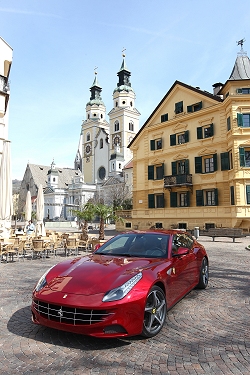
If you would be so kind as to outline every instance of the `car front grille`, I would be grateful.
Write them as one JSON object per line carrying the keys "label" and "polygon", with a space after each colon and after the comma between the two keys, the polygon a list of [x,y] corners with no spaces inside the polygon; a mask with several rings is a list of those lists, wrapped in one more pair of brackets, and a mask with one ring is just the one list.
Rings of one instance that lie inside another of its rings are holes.
{"label": "car front grille", "polygon": [[90,325],[104,321],[107,317],[114,314],[114,313],[103,310],[96,310],[82,309],[71,307],[61,306],[39,301],[35,299],[33,302],[33,306],[37,313],[42,317],[49,320],[61,323],[69,324],[74,325]]}

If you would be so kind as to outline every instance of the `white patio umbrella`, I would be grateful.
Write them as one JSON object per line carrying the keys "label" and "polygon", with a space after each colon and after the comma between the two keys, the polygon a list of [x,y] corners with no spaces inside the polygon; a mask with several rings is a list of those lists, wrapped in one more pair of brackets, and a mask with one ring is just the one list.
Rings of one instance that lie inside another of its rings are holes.
{"label": "white patio umbrella", "polygon": [[12,188],[11,165],[10,142],[6,140],[3,142],[3,147],[0,165],[0,237],[5,238],[9,238],[10,234],[11,226],[11,218],[13,213],[12,194]]}
{"label": "white patio umbrella", "polygon": [[42,185],[40,184],[38,189],[38,193],[37,197],[36,206],[37,213],[36,214],[37,221],[36,226],[36,235],[39,236],[46,236],[45,228],[44,225],[43,221],[44,217],[44,197]]}
{"label": "white patio umbrella", "polygon": [[31,194],[30,191],[28,191],[26,197],[25,214],[25,230],[27,226],[29,221],[31,220],[32,208]]}

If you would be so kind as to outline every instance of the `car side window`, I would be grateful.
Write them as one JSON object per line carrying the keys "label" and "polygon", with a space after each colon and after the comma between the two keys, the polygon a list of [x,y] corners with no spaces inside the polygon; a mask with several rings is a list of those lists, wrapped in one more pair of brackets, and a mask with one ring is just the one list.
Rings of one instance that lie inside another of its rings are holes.
{"label": "car side window", "polygon": [[184,233],[182,234],[176,234],[173,236],[172,249],[172,253],[174,254],[178,251],[179,247],[183,247],[186,248],[191,249],[193,244],[193,240],[187,235]]}
{"label": "car side window", "polygon": [[175,254],[178,250],[181,245],[178,239],[178,236],[176,235],[173,236],[172,245],[172,253]]}

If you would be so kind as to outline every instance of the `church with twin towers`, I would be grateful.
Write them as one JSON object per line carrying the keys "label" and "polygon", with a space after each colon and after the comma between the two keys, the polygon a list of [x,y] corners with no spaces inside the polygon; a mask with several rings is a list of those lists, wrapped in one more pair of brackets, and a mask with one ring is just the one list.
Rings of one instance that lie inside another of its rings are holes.
{"label": "church with twin towers", "polygon": [[[43,185],[44,195],[45,218],[50,219],[57,217],[70,220],[72,215],[72,210],[86,203],[98,192],[105,195],[105,202],[110,204],[112,200],[111,188],[124,191],[124,187],[126,182],[127,197],[131,197],[132,181],[132,173],[128,173],[132,171],[132,152],[127,147],[139,130],[139,112],[135,106],[135,93],[131,85],[130,79],[131,73],[126,65],[124,54],[122,62],[118,75],[118,82],[113,91],[113,107],[108,113],[108,122],[106,118],[106,107],[101,97],[102,89],[98,81],[97,73],[95,73],[94,81],[90,89],[90,98],[86,105],[86,117],[81,126],[81,132],[73,168],[58,168],[53,160],[50,166],[32,164],[28,163],[20,188],[18,211],[20,215],[25,209],[26,194],[29,189],[35,202],[39,184]],[[125,182],[124,169],[129,177]]]}
{"label": "church with twin towers", "polygon": [[120,176],[124,167],[132,158],[132,153],[127,147],[139,130],[139,118],[140,114],[135,105],[135,100],[136,96],[131,84],[130,79],[131,73],[128,68],[125,61],[125,56],[123,53],[123,60],[120,69],[117,74],[118,78],[118,82],[113,91],[113,107],[108,113],[109,121],[106,120],[106,107],[101,97],[102,89],[98,81],[96,71],[93,84],[90,88],[91,95],[89,100],[86,105],[86,118],[82,124],[78,150],[75,160],[75,169],[79,169],[82,173],[86,184],[103,184],[110,177]]}

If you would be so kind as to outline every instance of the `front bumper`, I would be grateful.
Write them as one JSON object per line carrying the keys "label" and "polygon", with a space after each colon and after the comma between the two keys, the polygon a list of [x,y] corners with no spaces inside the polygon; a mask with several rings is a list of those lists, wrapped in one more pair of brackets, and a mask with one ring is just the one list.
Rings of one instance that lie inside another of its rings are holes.
{"label": "front bumper", "polygon": [[65,294],[60,292],[50,293],[44,298],[44,293],[38,293],[34,292],[31,309],[32,311],[32,319],[34,323],[60,330],[87,335],[98,337],[120,337],[137,335],[141,333],[143,327],[144,309],[146,297],[144,293],[136,293],[136,296],[129,294],[126,297],[119,301],[103,303],[101,295],[92,296],[88,297],[76,295],[68,295],[65,299]]}

